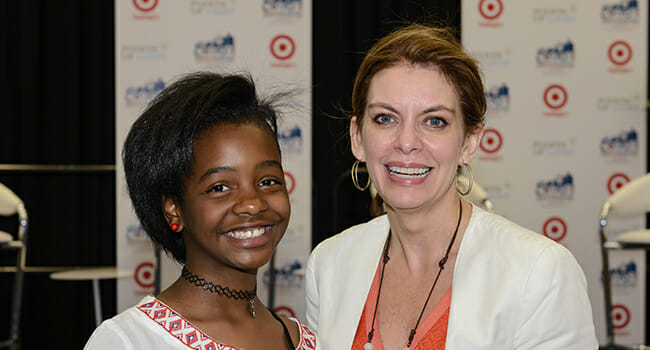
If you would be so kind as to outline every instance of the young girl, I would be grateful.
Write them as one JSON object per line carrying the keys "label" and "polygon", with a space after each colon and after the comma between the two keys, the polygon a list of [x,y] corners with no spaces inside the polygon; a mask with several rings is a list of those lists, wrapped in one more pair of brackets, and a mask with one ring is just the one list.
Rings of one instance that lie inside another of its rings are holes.
{"label": "young girl", "polygon": [[123,161],[129,193],[137,215],[152,241],[183,265],[181,276],[157,297],[147,296],[136,305],[98,326],[86,345],[86,349],[301,349],[316,349],[315,335],[297,320],[280,317],[264,306],[256,295],[257,270],[269,260],[289,224],[290,207],[277,139],[276,112],[271,101],[258,99],[252,79],[248,76],[195,73],[182,78],[160,93],[133,125],[124,144]]}

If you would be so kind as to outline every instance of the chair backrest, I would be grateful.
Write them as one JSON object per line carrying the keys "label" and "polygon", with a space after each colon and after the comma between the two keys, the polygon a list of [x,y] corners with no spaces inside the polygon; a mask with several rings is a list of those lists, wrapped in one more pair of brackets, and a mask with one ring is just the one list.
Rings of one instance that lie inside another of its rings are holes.
{"label": "chair backrest", "polygon": [[601,212],[601,219],[606,217],[609,215],[628,215],[645,213],[650,211],[650,174],[645,175],[634,179],[623,186],[611,195],[605,203]]}

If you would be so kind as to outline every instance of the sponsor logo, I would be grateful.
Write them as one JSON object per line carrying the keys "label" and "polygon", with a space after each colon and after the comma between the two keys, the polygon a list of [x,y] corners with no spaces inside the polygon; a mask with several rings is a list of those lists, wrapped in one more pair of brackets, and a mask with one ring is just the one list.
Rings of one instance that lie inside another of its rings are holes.
{"label": "sponsor logo", "polygon": [[533,17],[533,21],[537,22],[554,23],[562,23],[575,22],[577,17],[577,11],[575,5],[570,5],[566,7],[553,7],[537,8],[533,8],[532,13]]}
{"label": "sponsor logo", "polygon": [[266,16],[282,16],[301,17],[303,10],[303,0],[264,0],[262,7],[263,14]]}
{"label": "sponsor logo", "polygon": [[632,48],[630,44],[623,40],[619,40],[610,44],[608,48],[607,53],[608,59],[612,65],[609,69],[610,72],[615,73],[626,73],[631,71],[628,64],[631,60],[633,56],[633,52]]}
{"label": "sponsor logo", "polygon": [[214,62],[231,61],[234,59],[235,51],[234,37],[229,33],[222,36],[218,36],[211,40],[207,41],[200,41],[194,44],[194,56],[197,61],[210,61]]}
{"label": "sponsor logo", "polygon": [[159,61],[167,58],[167,46],[164,42],[163,44],[125,45],[120,46],[120,59],[123,61]]}
{"label": "sponsor logo", "polygon": [[131,225],[127,226],[126,231],[126,238],[129,243],[150,243],[150,240],[148,236],[142,226],[138,224],[139,225]]}
{"label": "sponsor logo", "polygon": [[613,304],[612,307],[612,321],[615,334],[620,336],[630,334],[626,330],[626,328],[630,322],[631,318],[631,314],[629,308],[622,304]]}
{"label": "sponsor logo", "polygon": [[[275,282],[277,286],[288,288],[302,288],[304,276],[304,272],[303,265],[300,261],[296,260],[279,267],[275,267]],[[270,269],[267,269],[264,273],[263,278],[263,282],[268,286],[270,282]]]}
{"label": "sponsor logo", "polygon": [[618,112],[625,111],[638,111],[645,107],[641,101],[640,95],[633,95],[635,96],[607,97],[598,97],[596,101],[596,108],[600,111],[614,111]]}
{"label": "sponsor logo", "polygon": [[566,140],[548,141],[533,141],[532,146],[532,154],[534,155],[541,156],[545,155],[550,156],[557,156],[570,155],[576,153],[576,142],[574,136]]}
{"label": "sponsor logo", "polygon": [[274,308],[274,312],[279,315],[283,315],[287,317],[296,317],[296,315],[293,309],[288,306],[285,305],[281,305]]}
{"label": "sponsor logo", "polygon": [[480,62],[482,66],[486,67],[509,66],[511,63],[511,59],[512,53],[510,49],[505,49],[498,51],[480,51],[472,52],[472,55]]}
{"label": "sponsor logo", "polygon": [[503,26],[503,22],[500,20],[500,16],[503,14],[504,6],[501,0],[480,0],[478,4],[478,11],[480,15],[479,26],[490,27],[499,27]]}
{"label": "sponsor logo", "polygon": [[499,153],[503,145],[503,138],[500,132],[493,128],[488,128],[484,130],[483,137],[480,142],[479,147],[483,153],[483,154],[478,157],[481,160],[499,161],[503,159],[503,158]]}
{"label": "sponsor logo", "polygon": [[574,44],[570,39],[565,42],[561,42],[551,47],[539,48],[536,55],[536,61],[539,68],[573,68],[575,61],[575,55]]}
{"label": "sponsor logo", "polygon": [[143,85],[139,86],[133,86],[126,89],[125,95],[125,99],[127,106],[139,106],[145,104],[149,102],[160,92],[165,88],[165,82],[160,78],[157,80],[152,82],[148,82]]}
{"label": "sponsor logo", "polygon": [[561,117],[566,116],[566,112],[563,111],[563,109],[566,105],[568,101],[569,97],[567,90],[562,85],[558,84],[553,84],[546,87],[543,93],[543,99],[544,103],[549,110],[543,112],[545,116],[554,117]]}
{"label": "sponsor logo", "polygon": [[287,129],[283,129],[279,131],[278,136],[279,143],[283,154],[288,153],[293,154],[302,153],[303,147],[303,141],[302,130],[297,124]]}
{"label": "sponsor logo", "polygon": [[270,52],[272,56],[276,61],[271,63],[271,67],[292,67],[296,64],[291,60],[296,50],[296,46],[295,42],[291,36],[283,34],[279,34],[272,38],[269,46]]}
{"label": "sponsor logo", "polygon": [[604,4],[601,9],[601,19],[603,23],[610,24],[622,24],[637,23],[639,19],[639,15],[638,0],[621,0],[620,2]]}
{"label": "sponsor logo", "polygon": [[488,89],[485,93],[488,110],[496,112],[505,112],[509,111],[510,106],[510,102],[509,87],[504,83],[498,86],[494,86]]}
{"label": "sponsor logo", "polygon": [[620,172],[612,175],[608,178],[607,183],[607,188],[608,192],[610,195],[612,194],[629,182],[630,182],[630,178],[627,174]]}
{"label": "sponsor logo", "polygon": [[623,131],[617,135],[611,136],[606,136],[601,139],[600,147],[601,155],[607,157],[616,157],[635,156],[638,154],[639,144],[637,132],[634,128],[628,131]]}
{"label": "sponsor logo", "polygon": [[134,277],[136,284],[142,288],[148,289],[154,287],[155,277],[155,270],[153,262],[142,262],[135,268]]}
{"label": "sponsor logo", "polygon": [[561,242],[565,238],[567,234],[567,227],[566,223],[562,218],[558,217],[551,217],[544,222],[542,231],[545,236],[557,242]]}
{"label": "sponsor logo", "polygon": [[285,170],[284,173],[285,177],[285,181],[287,189],[289,195],[293,194],[294,191],[296,186],[296,183],[294,175],[290,172]]}
{"label": "sponsor logo", "polygon": [[610,268],[610,278],[611,282],[614,286],[621,287],[636,287],[637,283],[637,267],[636,263],[632,260],[626,263],[622,263],[618,266]]}
{"label": "sponsor logo", "polygon": [[160,17],[155,13],[159,0],[132,0],[133,7],[136,12],[133,14],[133,18],[137,20],[156,20]]}
{"label": "sponsor logo", "polygon": [[536,185],[535,192],[537,200],[545,201],[566,200],[572,200],[574,193],[574,183],[573,176],[569,171],[564,175],[559,175],[555,178],[551,180],[545,180],[539,181]]}
{"label": "sponsor logo", "polygon": [[488,193],[488,196],[491,201],[507,200],[511,198],[511,186],[510,182],[506,182],[501,184],[481,184],[486,192]]}
{"label": "sponsor logo", "polygon": [[233,15],[235,12],[235,4],[236,0],[190,0],[189,3],[190,15]]}

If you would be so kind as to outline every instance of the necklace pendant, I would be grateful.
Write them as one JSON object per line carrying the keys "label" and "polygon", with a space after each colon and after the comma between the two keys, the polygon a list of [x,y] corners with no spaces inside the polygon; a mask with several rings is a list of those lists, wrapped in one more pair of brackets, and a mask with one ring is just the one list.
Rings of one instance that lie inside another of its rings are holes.
{"label": "necklace pendant", "polygon": [[373,350],[373,345],[370,343],[366,343],[364,346],[364,350]]}
{"label": "necklace pendant", "polygon": [[256,315],[254,306],[254,302],[255,302],[254,298],[248,300],[248,308],[250,315],[251,313],[252,318],[255,318]]}

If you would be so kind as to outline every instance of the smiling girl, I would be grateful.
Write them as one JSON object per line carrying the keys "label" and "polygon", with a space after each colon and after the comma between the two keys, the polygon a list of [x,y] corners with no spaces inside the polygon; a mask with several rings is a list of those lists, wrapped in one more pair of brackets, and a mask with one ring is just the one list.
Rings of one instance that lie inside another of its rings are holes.
{"label": "smiling girl", "polygon": [[276,111],[270,101],[259,99],[252,80],[248,76],[195,73],[182,78],[161,92],[134,123],[125,141],[123,152],[124,169],[130,196],[137,215],[151,240],[183,265],[182,274],[172,285],[157,296],[147,296],[135,306],[100,325],[86,344],[86,349],[279,349],[316,349],[315,335],[297,320],[278,316],[263,305],[256,295],[257,270],[269,260],[289,224],[290,207],[277,139]]}

